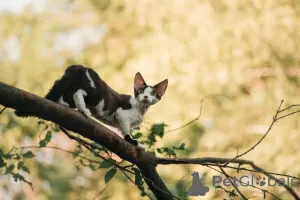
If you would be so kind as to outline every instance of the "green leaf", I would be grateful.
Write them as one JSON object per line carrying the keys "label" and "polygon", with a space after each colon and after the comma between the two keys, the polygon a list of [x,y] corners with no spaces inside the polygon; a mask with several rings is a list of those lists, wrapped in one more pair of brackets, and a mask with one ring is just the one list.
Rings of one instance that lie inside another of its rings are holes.
{"label": "green leaf", "polygon": [[45,147],[50,141],[52,137],[52,135],[51,131],[47,131],[47,133],[44,139],[39,142],[40,147]]}
{"label": "green leaf", "polygon": [[178,147],[173,147],[174,149],[179,150],[184,150],[185,148],[185,143],[183,143]]}
{"label": "green leaf", "polygon": [[15,158],[16,160],[20,160],[21,158],[21,157],[18,153]]}
{"label": "green leaf", "polygon": [[79,161],[81,165],[85,166],[89,166],[89,162],[90,164],[89,160],[88,163],[84,163],[84,162],[81,158]]}
{"label": "green leaf", "polygon": [[32,191],[33,189],[32,183],[26,180],[23,182],[25,182],[31,187]]}
{"label": "green leaf", "polygon": [[17,182],[19,178],[18,177],[19,174],[13,174],[14,181]]}
{"label": "green leaf", "polygon": [[79,156],[81,152],[80,150],[75,150],[77,151],[74,151],[72,155],[73,155],[73,158],[75,158]]}
{"label": "green leaf", "polygon": [[21,175],[17,173],[18,174],[13,174],[13,177],[16,183],[18,180],[19,180],[24,182],[28,184],[31,188],[32,189],[33,189],[32,184],[32,183],[28,181]]}
{"label": "green leaf", "polygon": [[17,168],[18,170],[22,168],[24,164],[24,162],[22,160],[20,163],[19,161]]}
{"label": "green leaf", "polygon": [[26,182],[24,181],[26,181],[24,177],[21,175],[17,173],[18,174],[13,174],[13,177],[15,181],[16,183],[18,180]]}
{"label": "green leaf", "polygon": [[156,150],[158,151],[158,152],[166,155],[170,157],[174,156],[175,158],[176,156],[176,154],[174,150],[170,148],[164,147]]}
{"label": "green leaf", "polygon": [[40,148],[41,147],[45,147],[47,145],[45,141],[43,140],[42,139],[39,143]]}
{"label": "green leaf", "polygon": [[110,169],[107,173],[106,172],[104,179],[105,177],[105,185],[107,183],[113,178],[117,171],[115,168]]}
{"label": "green leaf", "polygon": [[12,154],[11,156],[8,152],[8,154],[4,154],[2,157],[6,159],[11,159],[12,158]]}
{"label": "green leaf", "polygon": [[3,159],[4,158],[0,157],[0,168],[1,168],[5,166],[6,166],[6,164]]}
{"label": "green leaf", "polygon": [[30,151],[29,151],[21,155],[25,158],[32,158],[36,156]]}
{"label": "green leaf", "polygon": [[89,166],[92,171],[95,171],[97,168],[91,163],[90,162]]}
{"label": "green leaf", "polygon": [[114,163],[116,162],[113,160],[105,160],[100,164],[99,168],[109,168],[113,166],[113,162]]}
{"label": "green leaf", "polygon": [[140,139],[138,138],[142,137],[142,133],[139,132],[134,135],[133,136],[134,139]]}
{"label": "green leaf", "polygon": [[162,138],[164,134],[164,129],[167,125],[163,123],[159,124],[156,124],[152,125],[151,130],[151,134],[157,135],[158,136]]}
{"label": "green leaf", "polygon": [[8,167],[7,167],[4,175],[8,174],[12,172],[14,168],[14,164],[12,164]]}
{"label": "green leaf", "polygon": [[53,130],[55,132],[59,132],[60,130],[60,129],[59,125],[55,124]]}
{"label": "green leaf", "polygon": [[29,169],[25,166],[24,167],[23,165],[22,170],[28,173],[29,175],[30,173]]}
{"label": "green leaf", "polygon": [[135,183],[138,187],[140,190],[144,191],[143,182],[143,180],[139,169],[135,168],[133,168],[133,169],[135,173]]}
{"label": "green leaf", "polygon": [[155,144],[157,140],[156,141],[156,136],[160,136],[158,137],[162,138],[164,134],[164,129],[167,125],[163,123],[159,124],[153,124],[151,128],[150,133],[148,136],[147,141],[145,143],[149,144],[149,148],[150,147]]}

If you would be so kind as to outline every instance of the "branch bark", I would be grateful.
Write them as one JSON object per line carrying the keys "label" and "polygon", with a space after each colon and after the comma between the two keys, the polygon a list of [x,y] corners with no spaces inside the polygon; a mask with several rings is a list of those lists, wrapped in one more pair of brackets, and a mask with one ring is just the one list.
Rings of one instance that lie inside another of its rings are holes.
{"label": "branch bark", "polygon": [[86,118],[81,114],[74,110],[35,95],[0,82],[0,104],[6,107],[11,108],[25,112],[33,116],[46,120],[51,121],[65,128],[81,135],[102,145],[123,159],[128,161],[136,165],[140,168],[142,174],[145,178],[145,181],[158,200],[173,200],[173,196],[168,189],[160,177],[156,170],[157,158],[153,155],[130,144],[118,136],[112,131],[93,120]]}

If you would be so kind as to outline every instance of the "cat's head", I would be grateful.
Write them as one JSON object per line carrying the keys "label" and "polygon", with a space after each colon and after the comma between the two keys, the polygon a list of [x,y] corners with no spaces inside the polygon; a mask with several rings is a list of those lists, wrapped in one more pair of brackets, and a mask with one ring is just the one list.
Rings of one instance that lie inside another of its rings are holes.
{"label": "cat's head", "polygon": [[158,102],[164,94],[167,88],[168,84],[168,80],[166,79],[163,81],[153,86],[147,85],[142,76],[139,72],[135,75],[134,84],[134,92],[136,100],[142,104],[142,105],[149,106],[154,104]]}

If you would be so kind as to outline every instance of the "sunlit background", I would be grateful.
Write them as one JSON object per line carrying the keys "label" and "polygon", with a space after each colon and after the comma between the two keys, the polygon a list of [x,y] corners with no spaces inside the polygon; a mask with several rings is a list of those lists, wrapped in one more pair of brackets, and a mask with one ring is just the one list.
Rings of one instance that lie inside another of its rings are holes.
{"label": "sunlit background", "polygon": [[[178,157],[234,157],[238,152],[243,152],[260,139],[267,130],[274,114],[283,98],[285,106],[300,103],[300,53],[300,2],[292,0],[117,0],[1,0],[0,8],[0,81],[41,96],[45,95],[56,79],[60,77],[67,66],[74,63],[92,67],[113,88],[122,93],[133,94],[133,77],[138,70],[149,84],[154,84],[166,78],[169,78],[169,86],[165,95],[160,102],[149,110],[141,129],[147,137],[147,131],[152,124],[164,122],[169,130],[176,128],[196,118],[199,113],[201,99],[209,95],[213,96],[205,98],[200,119],[185,128],[167,133],[163,139],[159,139],[158,146],[172,147],[185,143],[186,150],[179,153]],[[25,161],[31,173],[21,173],[33,183],[33,191],[26,183],[14,181],[12,177],[4,174],[4,170],[0,168],[0,199],[8,200],[13,199],[58,199],[149,199],[141,196],[135,185],[130,182],[120,173],[111,181],[105,191],[99,193],[105,186],[103,175],[108,171],[104,169],[95,170],[81,165],[79,160],[64,152],[47,148],[32,150],[37,157]],[[299,115],[295,115],[278,122],[260,145],[244,157],[253,161],[268,171],[300,176],[300,148]],[[14,146],[38,146],[39,140],[46,133],[37,125],[38,119],[19,119],[13,114],[13,110],[7,109],[0,117],[0,148],[7,152]],[[201,177],[205,173],[204,184],[210,186],[210,192],[203,199],[223,199],[225,194],[218,194],[211,185],[212,175],[219,174],[206,167],[192,165],[158,166],[158,171],[173,194],[185,200],[178,182],[187,172],[198,171]],[[62,133],[53,133],[50,145],[73,151],[77,144]],[[284,190],[280,187],[267,188],[284,199],[292,199],[288,194],[278,195]],[[251,199],[263,199],[263,194],[253,194],[254,189],[244,188],[246,196],[255,196]],[[186,182],[191,182],[191,176],[187,175]],[[188,199],[201,199],[198,197],[191,197]]]}

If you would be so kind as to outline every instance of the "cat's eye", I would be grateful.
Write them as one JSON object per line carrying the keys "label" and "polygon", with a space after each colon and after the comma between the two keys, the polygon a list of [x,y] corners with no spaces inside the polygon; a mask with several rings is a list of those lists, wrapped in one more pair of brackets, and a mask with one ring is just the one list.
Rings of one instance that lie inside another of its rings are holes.
{"label": "cat's eye", "polygon": [[156,94],[154,90],[153,92],[152,90],[151,95],[155,96]]}
{"label": "cat's eye", "polygon": [[138,94],[141,94],[143,91],[144,90],[138,90]]}

